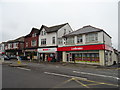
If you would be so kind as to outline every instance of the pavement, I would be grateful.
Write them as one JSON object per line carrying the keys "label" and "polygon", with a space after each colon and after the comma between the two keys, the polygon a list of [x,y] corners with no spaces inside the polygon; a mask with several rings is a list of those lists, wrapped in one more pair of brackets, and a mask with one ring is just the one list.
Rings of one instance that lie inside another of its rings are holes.
{"label": "pavement", "polygon": [[45,62],[31,61],[32,62],[25,60],[22,61],[23,63],[26,62],[30,63],[28,62],[33,63],[38,63],[45,64],[58,65],[66,66],[70,67],[74,67],[79,68],[80,67],[87,68],[91,68],[104,69],[119,69],[120,67],[120,63],[115,65],[107,66],[94,65],[90,64],[86,64],[76,63],[62,62]]}
{"label": "pavement", "polygon": [[[120,63],[115,65],[107,66],[102,66],[96,65],[86,64],[76,63],[62,62],[42,62],[34,61],[22,60],[20,65],[19,63],[18,65],[18,61],[16,60],[12,60],[8,61],[0,62],[0,64],[10,64],[8,65],[15,67],[13,66],[18,67],[16,66],[20,67],[18,66],[22,67],[23,65],[23,67],[28,65],[25,63],[34,63],[45,64],[56,65],[60,65],[68,67],[72,67],[81,68],[89,68],[102,69],[118,69],[119,71],[120,67]],[[0,61],[1,61],[1,60],[0,59]]]}

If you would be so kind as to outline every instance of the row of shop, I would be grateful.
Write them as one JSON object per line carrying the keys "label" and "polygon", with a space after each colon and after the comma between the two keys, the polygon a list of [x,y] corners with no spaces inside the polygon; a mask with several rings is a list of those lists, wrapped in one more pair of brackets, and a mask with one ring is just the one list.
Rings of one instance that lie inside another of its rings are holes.
{"label": "row of shop", "polygon": [[56,47],[52,48],[54,47],[50,48],[52,47],[46,48],[39,48],[35,50],[32,50],[32,49],[28,52],[25,53],[27,54],[32,54],[33,59],[36,59],[42,61],[57,61],[76,63],[94,64],[99,65],[108,65],[113,64],[112,52],[112,48],[109,47],[103,44],[97,44],[95,45],[91,45],[77,46],[61,47]]}

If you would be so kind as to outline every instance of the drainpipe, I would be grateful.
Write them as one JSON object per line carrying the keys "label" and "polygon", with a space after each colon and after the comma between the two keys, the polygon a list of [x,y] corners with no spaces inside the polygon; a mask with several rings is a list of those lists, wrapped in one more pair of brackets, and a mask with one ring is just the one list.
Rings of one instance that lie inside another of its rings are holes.
{"label": "drainpipe", "polygon": [[105,54],[105,43],[104,32],[103,33],[103,38],[104,50],[104,64],[106,67],[106,63]]}

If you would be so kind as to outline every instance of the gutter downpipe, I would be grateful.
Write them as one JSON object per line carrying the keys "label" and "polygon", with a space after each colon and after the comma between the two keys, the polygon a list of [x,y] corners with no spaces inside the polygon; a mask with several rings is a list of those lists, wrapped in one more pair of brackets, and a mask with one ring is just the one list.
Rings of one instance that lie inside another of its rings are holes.
{"label": "gutter downpipe", "polygon": [[106,66],[106,62],[105,55],[105,43],[104,32],[103,33],[103,38],[104,50],[104,66]]}

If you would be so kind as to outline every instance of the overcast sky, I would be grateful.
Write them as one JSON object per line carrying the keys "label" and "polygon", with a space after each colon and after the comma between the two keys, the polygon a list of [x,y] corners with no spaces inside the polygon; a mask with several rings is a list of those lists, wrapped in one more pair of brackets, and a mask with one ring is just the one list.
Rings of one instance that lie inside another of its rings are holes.
{"label": "overcast sky", "polygon": [[0,3],[0,13],[1,11],[0,18],[1,18],[0,23],[0,32],[2,39],[0,37],[0,42],[5,41],[6,41],[18,38],[18,37],[26,35],[31,31],[32,27],[40,28],[42,24],[49,26],[56,25],[68,22],[71,26],[73,30],[76,30],[86,25],[90,25],[94,26],[98,28],[104,29],[112,38],[113,47],[118,48],[118,0],[1,0]]}

